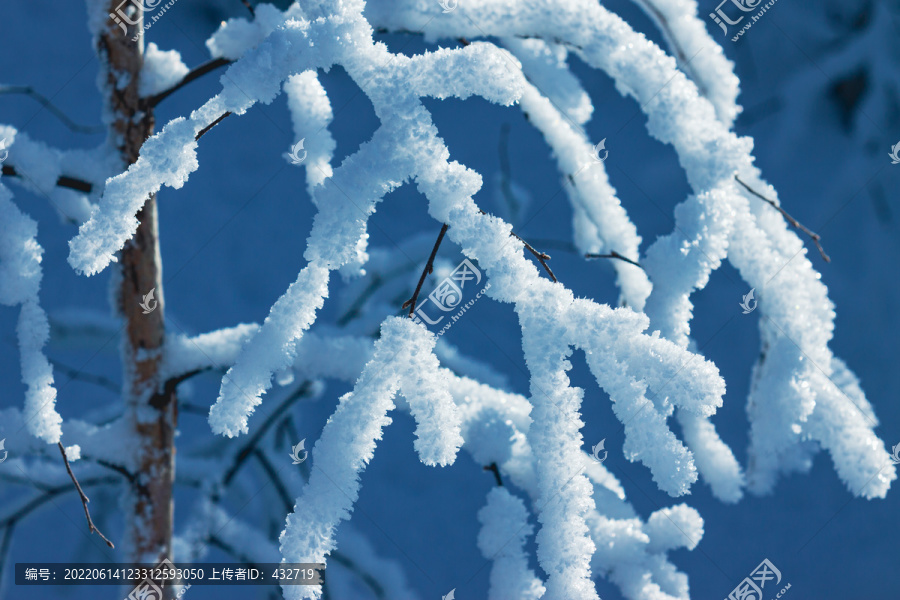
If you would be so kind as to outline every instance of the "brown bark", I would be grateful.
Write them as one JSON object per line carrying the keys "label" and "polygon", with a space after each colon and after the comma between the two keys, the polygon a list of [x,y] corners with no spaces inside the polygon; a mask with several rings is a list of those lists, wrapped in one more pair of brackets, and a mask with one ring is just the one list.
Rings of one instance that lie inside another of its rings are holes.
{"label": "brown bark", "polygon": [[[134,442],[137,448],[138,473],[128,493],[129,513],[126,518],[132,553],[130,561],[156,563],[171,556],[174,505],[172,497],[175,468],[174,434],[177,421],[177,401],[174,385],[167,385],[161,379],[162,350],[165,336],[164,308],[155,196],[151,195],[138,215],[139,228],[120,253],[121,278],[118,282],[118,309],[125,323],[121,352],[124,370],[126,414],[134,430]],[[98,52],[106,70],[108,108],[114,116],[111,133],[124,164],[129,165],[137,161],[142,144],[152,135],[154,124],[152,107],[140,98],[138,91],[139,76],[143,60],[143,37],[134,42],[130,39],[142,31],[143,15],[132,15],[127,35],[110,17],[98,40]],[[157,306],[147,315],[141,305],[143,297],[154,289]],[[111,0],[108,13],[114,13],[122,0]]]}

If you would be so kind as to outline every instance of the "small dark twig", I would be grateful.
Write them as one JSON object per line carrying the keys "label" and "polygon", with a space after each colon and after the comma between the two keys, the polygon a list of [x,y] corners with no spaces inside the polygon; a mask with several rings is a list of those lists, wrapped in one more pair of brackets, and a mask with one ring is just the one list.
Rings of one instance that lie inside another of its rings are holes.
{"label": "small dark twig", "polygon": [[73,121],[47,98],[29,86],[0,85],[0,94],[20,94],[27,95],[38,102],[60,120],[67,128],[77,133],[92,134],[104,132],[106,128],[102,125],[92,126],[87,126],[78,124]]}
{"label": "small dark twig", "polygon": [[89,499],[84,492],[79,483],[70,466],[64,447],[61,442],[58,442],[58,446],[64,460],[66,469],[76,488],[80,496],[83,506],[89,528],[91,533],[97,533],[107,544],[111,548],[115,548],[114,544],[94,525],[88,507]]}
{"label": "small dark twig", "polygon": [[466,37],[462,37],[458,38],[459,43],[464,47],[468,46],[472,42],[469,42]]}
{"label": "small dark twig", "polygon": [[241,0],[242,4],[250,11],[251,15],[255,18],[255,11],[253,7],[249,2],[248,0]]}
{"label": "small dark twig", "polygon": [[818,234],[810,230],[785,211],[782,207],[778,205],[773,201],[765,197],[753,189],[747,184],[740,179],[738,175],[735,175],[735,180],[743,186],[749,193],[766,202],[771,206],[778,210],[787,221],[793,226],[808,235],[813,241],[825,262],[830,262],[830,258],[825,252],[820,242],[821,238]]}
{"label": "small dark twig", "polygon": [[514,232],[510,232],[510,235],[522,242],[526,249],[528,249],[538,260],[544,268],[553,282],[557,282],[558,281],[546,261],[551,259],[550,255],[542,252],[539,252],[535,249],[526,241]]}
{"label": "small dark twig", "polygon": [[109,462],[101,459],[95,459],[94,461],[99,465],[116,472],[120,474],[126,478],[129,482],[134,483],[136,482],[136,476],[124,467]]}
{"label": "small dark twig", "polygon": [[[55,186],[67,188],[86,193],[90,193],[93,188],[93,184],[73,177],[63,175],[58,178]],[[2,174],[5,176],[19,177],[21,176],[12,165],[4,165],[2,168]]]}
{"label": "small dark twig", "polygon": [[493,471],[498,486],[502,487],[503,485],[502,479],[499,470],[498,466],[495,462],[483,467],[483,470],[488,471]]}
{"label": "small dark twig", "polygon": [[[195,68],[186,74],[180,81],[169,88],[150,97],[146,98],[146,105],[151,108],[154,107],[174,92],[200,77],[221,67],[231,64],[233,61],[226,58],[216,58],[205,63]],[[245,5],[253,12],[252,7],[244,0]]]}
{"label": "small dark twig", "polygon": [[[528,249],[539,261],[549,275],[553,282],[559,282],[550,268],[546,261],[551,259],[550,255],[538,251],[516,233],[511,231],[510,236],[515,238],[522,242],[526,249]],[[478,209],[481,214],[487,214],[484,210]]]}
{"label": "small dark twig", "polygon": [[433,273],[433,263],[442,241],[449,227],[447,224],[443,224],[430,256],[421,275],[412,297],[403,304],[401,309],[405,309],[409,306],[409,317],[412,318],[416,307],[416,301],[426,278],[428,274]]}
{"label": "small dark twig", "polygon": [[608,254],[590,254],[592,253],[585,254],[585,258],[591,259],[602,258],[618,259],[626,262],[643,269],[643,267],[637,262],[633,260],[623,256],[616,251],[612,251]]}
{"label": "small dark twig", "polygon": [[227,117],[232,114],[229,110],[220,116],[211,123],[206,127],[199,131],[195,137],[195,141],[197,141],[211,129],[218,124]]}

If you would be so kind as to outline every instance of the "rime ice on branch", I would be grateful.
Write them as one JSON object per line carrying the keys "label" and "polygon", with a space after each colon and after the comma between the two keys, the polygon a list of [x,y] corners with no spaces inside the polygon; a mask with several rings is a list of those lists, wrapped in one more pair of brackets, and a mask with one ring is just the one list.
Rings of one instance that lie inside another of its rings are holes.
{"label": "rime ice on branch", "polygon": [[[449,464],[462,444],[480,462],[490,462],[528,494],[539,524],[537,556],[549,579],[542,585],[515,551],[497,556],[495,573],[520,573],[521,592],[554,600],[589,600],[598,597],[591,577],[598,572],[610,577],[628,598],[688,598],[687,580],[664,558],[669,549],[695,547],[703,533],[702,519],[687,506],[659,510],[643,523],[626,504],[618,484],[603,468],[584,468],[580,433],[583,390],[569,385],[570,353],[582,351],[599,388],[607,392],[625,431],[625,455],[646,464],[659,487],[673,496],[685,495],[700,474],[722,500],[737,501],[746,477],[709,419],[721,404],[725,386],[715,366],[690,350],[693,291],[705,288],[711,273],[727,259],[759,293],[764,356],[755,369],[748,410],[751,426],[750,490],[770,491],[780,470],[809,462],[805,442],[813,439],[830,451],[839,474],[853,492],[869,497],[883,496],[896,474],[872,429],[877,421],[853,374],[827,349],[833,330],[834,310],[800,240],[777,211],[735,186],[734,175],[779,202],[753,163],[752,141],[731,132],[738,83],[719,48],[692,60],[701,29],[694,2],[680,17],[672,0],[640,0],[662,29],[678,59],[672,58],[596,1],[574,0],[562,10],[550,0],[513,4],[500,0],[473,0],[461,11],[431,19],[436,8],[407,0],[370,3],[366,16],[386,30],[416,31],[425,20],[425,39],[495,37],[508,49],[484,42],[407,57],[376,43],[360,2],[320,1],[279,11],[259,4],[254,21],[231,19],[207,42],[212,54],[236,60],[222,79],[222,91],[187,118],[175,119],[145,144],[139,162],[108,182],[100,202],[71,244],[70,263],[89,275],[104,269],[133,231],[144,198],[164,185],[179,188],[197,167],[196,136],[227,114],[239,115],[286,90],[297,140],[308,141],[307,184],[318,210],[298,278],[272,306],[263,324],[215,333],[196,342],[225,341],[220,357],[229,368],[209,417],[213,432],[233,436],[247,432],[251,416],[277,373],[287,370],[357,380],[353,392],[344,396],[313,451],[313,473],[282,534],[281,555],[290,562],[325,560],[334,547],[337,524],[348,518],[359,490],[359,474],[371,458],[399,389],[418,423],[416,448],[426,464]],[[572,203],[576,246],[585,253],[614,252],[637,261],[641,239],[601,165],[590,165],[590,142],[580,129],[593,107],[563,61],[568,52],[606,73],[647,115],[649,134],[674,147],[694,193],[675,209],[676,231],[653,242],[642,261],[646,272],[624,261],[614,263],[626,310],[576,298],[561,284],[542,279],[519,245],[510,242],[511,225],[484,213],[474,202],[482,177],[453,160],[421,99],[480,96],[505,106],[517,101],[551,146]],[[340,351],[310,331],[325,300],[332,270],[359,271],[367,260],[367,221],[386,194],[411,180],[427,199],[429,213],[492,281],[488,297],[512,305],[520,321],[524,352],[531,378],[529,400],[461,378],[452,378],[439,365],[431,335],[406,319],[387,318],[372,356],[361,339],[344,340],[354,359],[330,367],[315,350]],[[371,101],[381,125],[372,137],[337,167],[330,165],[335,142],[325,129],[334,115],[314,71],[340,64]],[[502,505],[517,523],[528,523],[525,508],[504,490],[493,492],[484,513],[484,538],[504,524],[489,518]],[[286,598],[319,597],[321,589],[285,588]],[[204,368],[204,359],[188,351],[182,363]],[[673,414],[680,421],[684,443],[667,424]],[[171,356],[188,347],[180,339]]]}

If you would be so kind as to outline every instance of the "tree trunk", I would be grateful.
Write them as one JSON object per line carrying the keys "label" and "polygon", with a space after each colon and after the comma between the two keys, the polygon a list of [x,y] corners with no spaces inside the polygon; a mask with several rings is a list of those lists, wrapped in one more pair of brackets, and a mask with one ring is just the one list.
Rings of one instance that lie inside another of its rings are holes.
{"label": "tree trunk", "polygon": [[[177,421],[177,400],[174,387],[161,380],[162,351],[165,335],[164,308],[155,196],[150,196],[137,216],[140,224],[133,238],[126,243],[120,254],[121,276],[117,283],[118,310],[126,325],[121,350],[123,364],[126,417],[132,426],[137,457],[137,472],[126,498],[127,533],[132,562],[156,563],[171,556],[174,505],[172,496],[175,468],[174,434]],[[127,35],[112,16],[121,4],[121,0],[111,0],[108,4],[110,16],[99,38],[99,55],[104,64],[108,94],[107,105],[113,119],[110,132],[125,166],[137,161],[142,144],[153,134],[154,120],[152,110],[141,101],[138,91],[139,77],[143,59],[143,16],[137,6],[128,5],[137,12],[119,20],[127,24]],[[152,289],[155,298],[144,305],[151,309],[148,314],[141,305]],[[137,42],[130,39],[139,35]]]}

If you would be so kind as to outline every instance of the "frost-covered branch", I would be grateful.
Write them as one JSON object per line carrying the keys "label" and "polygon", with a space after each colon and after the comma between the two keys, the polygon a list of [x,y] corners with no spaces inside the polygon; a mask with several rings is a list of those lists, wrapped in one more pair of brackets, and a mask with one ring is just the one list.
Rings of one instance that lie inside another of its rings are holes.
{"label": "frost-covered branch", "polygon": [[528,513],[523,502],[502,488],[493,488],[488,495],[487,503],[477,515],[483,527],[478,536],[478,545],[484,557],[493,561],[490,578],[489,600],[537,600],[543,596],[545,588],[528,565],[528,560],[524,550],[526,538],[532,533],[532,528],[527,522]]}
{"label": "frost-covered branch", "polygon": [[62,419],[55,408],[57,393],[54,383],[52,368],[43,352],[43,348],[49,338],[49,324],[46,314],[39,304],[39,290],[42,277],[41,262],[43,250],[36,240],[37,224],[13,205],[11,193],[0,182],[0,222],[3,226],[0,230],[0,304],[8,306],[21,305],[17,328],[21,365],[22,379],[27,387],[25,398],[25,424],[31,434],[49,444],[58,443],[62,435]]}
{"label": "frost-covered branch", "polygon": [[[310,478],[287,521],[285,529],[280,538],[282,555],[287,562],[323,562],[335,547],[334,532],[340,521],[347,519],[358,495],[360,473],[372,458],[377,440],[381,438],[383,428],[392,421],[386,414],[394,407],[393,396],[398,390],[405,395],[418,426],[415,446],[424,464],[451,464],[462,441],[458,412],[447,391],[447,384],[432,353],[434,338],[424,327],[404,318],[391,318],[384,322],[381,338],[376,342],[374,355],[361,374],[352,392],[342,397],[339,406],[323,430],[313,449],[313,468]],[[318,589],[290,591],[285,587],[285,595],[291,597],[319,597]]]}
{"label": "frost-covered branch", "polygon": [[154,107],[170,95],[195,80],[221,67],[229,65],[232,61],[221,57],[212,59],[193,69],[185,75],[179,82],[172,86],[147,98],[146,102],[149,107]]}

